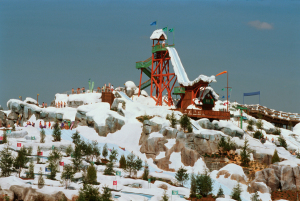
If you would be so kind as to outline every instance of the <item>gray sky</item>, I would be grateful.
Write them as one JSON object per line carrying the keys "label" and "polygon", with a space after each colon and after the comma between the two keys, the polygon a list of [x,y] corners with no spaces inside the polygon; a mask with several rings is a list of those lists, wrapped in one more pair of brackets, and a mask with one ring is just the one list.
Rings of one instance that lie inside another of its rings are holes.
{"label": "gray sky", "polygon": [[[0,104],[4,107],[9,99],[21,96],[36,98],[36,94],[40,93],[39,102],[51,102],[56,94],[80,87],[88,88],[88,78],[95,82],[95,87],[102,86],[106,83],[112,83],[115,87],[123,85],[127,80],[131,80],[138,84],[140,72],[135,69],[135,62],[144,60],[151,56],[151,42],[149,38],[156,27],[148,25],[158,19],[158,28],[168,27],[175,28],[175,45],[182,62],[190,79],[195,79],[199,74],[214,75],[226,69],[229,73],[229,85],[233,88],[230,100],[236,100],[242,104],[244,92],[261,91],[261,104],[270,108],[287,112],[300,112],[299,74],[300,54],[300,2],[296,0],[292,1],[220,1],[132,1],[100,1],[30,0],[26,1],[16,0],[0,0]],[[217,82],[211,85],[217,93],[223,94],[221,89],[226,86],[226,75],[217,76]],[[245,104],[258,104],[258,96],[245,97]],[[174,39],[169,34],[169,43]]]}

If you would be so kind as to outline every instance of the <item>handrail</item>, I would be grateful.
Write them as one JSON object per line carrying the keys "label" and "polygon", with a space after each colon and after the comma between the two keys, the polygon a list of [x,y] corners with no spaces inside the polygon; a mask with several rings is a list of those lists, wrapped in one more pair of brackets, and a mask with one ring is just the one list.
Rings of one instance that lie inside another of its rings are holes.
{"label": "handrail", "polygon": [[152,56],[150,57],[144,61],[138,61],[135,63],[140,63],[141,62],[145,63],[151,60],[152,58]]}
{"label": "handrail", "polygon": [[215,117],[230,118],[230,112],[224,111],[219,111],[205,110],[189,109],[180,109],[179,111],[183,114],[192,115],[200,117],[210,116]]}

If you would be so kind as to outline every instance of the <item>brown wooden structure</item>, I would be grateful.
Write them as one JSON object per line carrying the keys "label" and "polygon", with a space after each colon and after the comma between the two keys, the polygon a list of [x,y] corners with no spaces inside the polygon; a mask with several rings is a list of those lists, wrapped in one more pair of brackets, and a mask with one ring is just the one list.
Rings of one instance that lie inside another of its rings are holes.
{"label": "brown wooden structure", "polygon": [[203,110],[191,109],[177,109],[177,111],[179,111],[183,114],[187,114],[189,117],[197,119],[203,118],[207,118],[211,120],[217,119],[220,120],[225,120],[230,119],[230,112],[222,111]]}
{"label": "brown wooden structure", "polygon": [[106,88],[105,90],[102,90],[102,102],[108,102],[110,105],[111,106],[113,102],[115,97],[110,88]]}

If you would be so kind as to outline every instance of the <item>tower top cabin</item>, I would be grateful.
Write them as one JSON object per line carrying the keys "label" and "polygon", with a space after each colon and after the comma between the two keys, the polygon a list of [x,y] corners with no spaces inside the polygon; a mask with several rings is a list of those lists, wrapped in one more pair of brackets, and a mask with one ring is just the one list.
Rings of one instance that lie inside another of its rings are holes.
{"label": "tower top cabin", "polygon": [[153,41],[153,45],[157,44],[158,42],[158,44],[162,41],[166,40],[167,38],[167,36],[162,29],[158,29],[154,31],[150,37],[150,41],[151,40]]}

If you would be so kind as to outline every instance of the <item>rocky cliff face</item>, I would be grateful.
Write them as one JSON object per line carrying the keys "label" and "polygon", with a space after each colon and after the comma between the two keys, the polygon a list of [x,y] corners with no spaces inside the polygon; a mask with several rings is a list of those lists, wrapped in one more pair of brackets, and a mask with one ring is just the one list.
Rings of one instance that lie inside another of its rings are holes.
{"label": "rocky cliff face", "polygon": [[[258,190],[263,193],[263,192],[267,191],[268,192],[275,191],[279,189],[284,190],[282,191],[289,190],[295,190],[300,189],[300,166],[294,167],[279,165],[274,164],[269,166],[269,168],[264,169],[255,173],[255,178],[250,184],[248,188],[248,192],[254,192]],[[265,184],[269,187],[268,191],[261,187],[261,182]]]}
{"label": "rocky cliff face", "polygon": [[[173,152],[181,152],[181,161],[184,165],[189,166],[194,166],[195,162],[200,158],[202,154],[212,154],[218,152],[218,145],[220,138],[221,140],[222,135],[216,131],[211,131],[203,130],[203,132],[199,134],[189,133],[185,133],[169,127],[162,127],[162,125],[152,122],[146,119],[143,124],[143,131],[141,135],[139,143],[141,145],[140,152],[145,153],[148,158],[152,158],[157,166],[162,169],[173,171],[169,168],[170,160],[169,162],[170,156]],[[168,148],[166,145],[170,139],[175,139],[175,143],[173,146]],[[162,135],[160,137],[150,137],[150,133],[157,132]],[[158,159],[155,158],[161,153],[159,152],[165,152],[165,157]]]}

